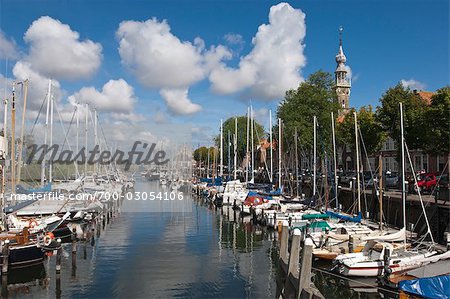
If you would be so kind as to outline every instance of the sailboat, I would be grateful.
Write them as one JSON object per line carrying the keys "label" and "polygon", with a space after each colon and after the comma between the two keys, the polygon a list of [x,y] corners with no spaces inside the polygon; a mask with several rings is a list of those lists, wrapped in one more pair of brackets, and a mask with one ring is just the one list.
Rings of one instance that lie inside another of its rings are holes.
{"label": "sailboat", "polygon": [[[334,270],[345,276],[377,276],[387,274],[397,273],[408,270],[418,268],[426,264],[450,257],[450,254],[446,253],[439,255],[430,247],[426,248],[418,248],[410,249],[406,241],[406,218],[405,175],[405,145],[403,123],[403,110],[402,103],[400,103],[401,140],[402,178],[403,221],[403,228],[397,233],[389,235],[370,237],[366,237],[367,242],[362,252],[356,253],[343,254],[336,257]],[[423,210],[428,228],[428,232],[432,237],[428,221],[425,210]],[[394,243],[391,241],[397,241],[402,239],[403,243]]]}

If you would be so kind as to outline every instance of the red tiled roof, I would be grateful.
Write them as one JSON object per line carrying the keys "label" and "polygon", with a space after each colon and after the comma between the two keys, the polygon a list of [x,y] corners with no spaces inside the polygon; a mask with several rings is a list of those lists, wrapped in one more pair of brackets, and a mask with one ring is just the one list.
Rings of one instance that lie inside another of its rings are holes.
{"label": "red tiled roof", "polygon": [[417,95],[429,105],[431,104],[432,99],[431,99],[434,93],[432,92],[423,91],[420,91],[416,92]]}

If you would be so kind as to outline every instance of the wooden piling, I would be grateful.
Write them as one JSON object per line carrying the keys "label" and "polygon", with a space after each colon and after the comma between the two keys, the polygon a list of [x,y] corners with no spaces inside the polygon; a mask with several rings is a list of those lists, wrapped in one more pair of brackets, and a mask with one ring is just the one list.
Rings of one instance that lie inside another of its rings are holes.
{"label": "wooden piling", "polygon": [[77,243],[76,228],[73,228],[72,235],[71,234],[72,246],[72,254],[76,254],[77,248]]}
{"label": "wooden piling", "polygon": [[299,280],[298,297],[299,299],[301,294],[304,289],[309,289],[311,285],[311,276],[312,262],[312,258],[313,244],[311,239],[307,238],[305,241],[302,251],[301,267],[300,271]]}
{"label": "wooden piling", "polygon": [[2,274],[4,274],[8,273],[9,259],[9,245],[10,241],[9,240],[5,240],[3,243],[2,252],[3,257],[2,262]]}
{"label": "wooden piling", "polygon": [[353,253],[354,251],[354,237],[353,235],[349,235],[348,247],[348,251],[349,253]]}
{"label": "wooden piling", "polygon": [[384,256],[383,258],[384,262],[383,273],[385,278],[388,278],[392,271],[391,272],[390,263],[390,257],[391,253],[389,248],[385,248]]}
{"label": "wooden piling", "polygon": [[2,298],[8,298],[8,277],[7,273],[3,273],[5,274],[2,274],[1,294]]}
{"label": "wooden piling", "polygon": [[446,238],[447,242],[447,251],[450,251],[450,232],[445,233],[447,234]]}
{"label": "wooden piling", "polygon": [[281,232],[280,247],[280,258],[282,262],[286,265],[288,264],[288,250],[289,228],[287,220],[283,221]]}
{"label": "wooden piling", "polygon": [[298,279],[299,269],[300,245],[301,237],[301,233],[299,229],[294,229],[292,240],[290,253],[289,258],[288,274],[287,277],[286,282],[288,281],[290,276],[292,276]]}
{"label": "wooden piling", "polygon": [[60,273],[61,269],[61,258],[62,254],[61,239],[59,238],[58,237],[57,242],[58,246],[56,260],[56,273]]}

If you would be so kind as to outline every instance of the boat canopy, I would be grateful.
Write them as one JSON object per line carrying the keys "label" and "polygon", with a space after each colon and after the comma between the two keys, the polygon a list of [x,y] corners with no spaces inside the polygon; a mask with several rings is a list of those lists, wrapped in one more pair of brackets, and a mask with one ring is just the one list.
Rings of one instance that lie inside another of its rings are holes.
{"label": "boat canopy", "polygon": [[331,228],[327,222],[325,221],[316,221],[309,224],[308,222],[302,223],[299,224],[294,227],[293,228],[293,229],[297,228],[299,229],[303,229],[306,227],[312,229],[322,229],[323,231],[328,230]]}
{"label": "boat canopy", "polygon": [[359,223],[360,221],[361,223],[362,215],[360,211],[357,216],[352,216],[340,214],[332,211],[326,211],[326,215],[327,213],[330,217],[337,218],[347,221],[355,222]]}
{"label": "boat canopy", "polygon": [[405,292],[412,294],[421,296],[425,298],[450,298],[450,275],[444,275],[440,276],[399,281],[399,289]]}
{"label": "boat canopy", "polygon": [[329,217],[330,216],[326,214],[322,214],[318,213],[316,214],[306,214],[302,215],[302,219],[304,220],[321,219],[328,219]]}

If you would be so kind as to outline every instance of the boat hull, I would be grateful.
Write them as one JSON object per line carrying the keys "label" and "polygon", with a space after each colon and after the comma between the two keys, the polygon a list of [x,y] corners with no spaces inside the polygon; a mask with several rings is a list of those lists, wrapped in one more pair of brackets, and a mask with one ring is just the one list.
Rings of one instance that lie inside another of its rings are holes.
{"label": "boat hull", "polygon": [[[40,263],[44,260],[44,254],[42,250],[35,244],[30,244],[28,245],[14,245],[9,248],[8,264],[10,268],[18,268]],[[3,265],[3,256],[4,255],[0,254],[0,265]]]}

